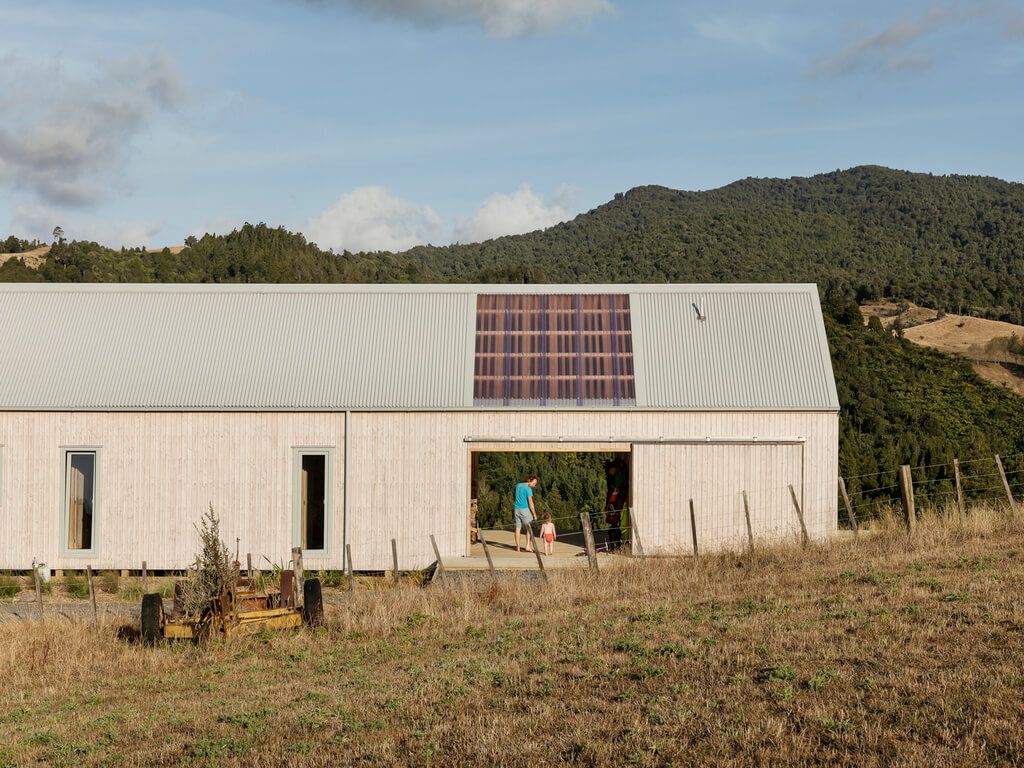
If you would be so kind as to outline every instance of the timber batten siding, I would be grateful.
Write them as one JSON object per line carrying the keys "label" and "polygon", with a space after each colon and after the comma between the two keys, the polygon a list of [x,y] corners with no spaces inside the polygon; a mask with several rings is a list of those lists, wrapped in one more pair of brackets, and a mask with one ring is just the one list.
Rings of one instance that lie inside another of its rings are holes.
{"label": "timber batten siding", "polygon": [[[432,533],[444,558],[467,554],[472,455],[481,451],[616,451],[630,454],[631,506],[646,553],[673,553],[690,548],[689,499],[693,498],[701,551],[741,546],[745,536],[741,493],[748,495],[755,538],[793,536],[798,529],[787,486],[795,486],[811,539],[824,540],[837,525],[838,404],[815,286],[651,286],[0,286],[1,356],[12,363],[0,391],[0,569],[26,569],[34,556],[53,568],[185,568],[199,547],[194,526],[212,504],[228,548],[281,564],[298,541],[297,483],[303,450],[325,457],[327,514],[324,550],[303,555],[308,569],[341,569],[348,543],[356,571],[392,568],[390,539],[396,539],[401,569],[423,568],[433,562]],[[65,455],[69,449],[96,452],[93,540],[87,554],[66,547]],[[473,398],[480,305],[560,310],[518,324],[487,347],[504,361],[487,369],[502,397]],[[569,364],[579,377],[634,374],[635,394],[617,384],[559,390],[555,382]],[[617,318],[575,321],[564,305],[630,308],[628,328]],[[537,301],[493,299],[498,294],[547,296]],[[84,370],[76,377],[61,366],[69,359]],[[564,299],[577,294],[610,297],[584,301]]]}
{"label": "timber batten siding", "polygon": [[[836,414],[604,412],[421,412],[351,413],[349,443],[349,540],[356,569],[383,570],[391,563],[390,538],[398,539],[402,568],[424,567],[434,560],[428,536],[433,532],[444,557],[465,555],[468,541],[467,493],[470,451],[511,450],[630,450],[631,444],[559,441],[528,443],[465,441],[473,435],[643,437],[653,440],[673,435],[759,438],[760,445],[632,445],[632,507],[647,553],[674,552],[690,541],[687,500],[695,497],[701,538],[709,549],[734,543],[742,525],[741,490],[749,492],[755,536],[777,537],[794,532],[786,485],[792,482],[803,498],[810,538],[823,541],[836,525]],[[343,559],[344,413],[135,413],[1,412],[0,433],[5,436],[0,569],[25,569],[34,555],[53,568],[84,568],[83,557],[60,557],[61,445],[92,445],[100,452],[94,553],[87,559],[94,568],[137,568],[144,559],[152,569],[179,569],[190,563],[198,546],[194,525],[211,503],[220,518],[223,537],[234,553],[236,536],[242,553],[280,563],[294,543],[294,448],[333,447],[328,557],[305,559],[308,569],[341,569]],[[772,446],[773,437],[806,436],[803,442]],[[790,456],[781,470],[773,456]]]}

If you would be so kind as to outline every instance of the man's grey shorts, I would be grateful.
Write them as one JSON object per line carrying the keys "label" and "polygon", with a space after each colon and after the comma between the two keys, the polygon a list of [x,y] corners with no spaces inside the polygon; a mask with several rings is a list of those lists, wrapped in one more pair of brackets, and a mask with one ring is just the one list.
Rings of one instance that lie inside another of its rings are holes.
{"label": "man's grey shorts", "polygon": [[533,518],[533,516],[530,509],[520,509],[516,508],[514,511],[514,515],[517,526],[521,525],[524,526],[530,526]]}

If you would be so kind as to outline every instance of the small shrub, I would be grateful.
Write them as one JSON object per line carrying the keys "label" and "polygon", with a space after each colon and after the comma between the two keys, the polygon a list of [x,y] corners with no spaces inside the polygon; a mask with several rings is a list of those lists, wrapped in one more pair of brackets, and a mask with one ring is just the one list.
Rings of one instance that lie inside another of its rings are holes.
{"label": "small shrub", "polygon": [[629,619],[634,622],[639,622],[657,625],[662,624],[669,616],[669,610],[667,606],[661,606],[654,610],[640,613]]}
{"label": "small shrub", "polygon": [[322,587],[329,588],[339,588],[346,585],[347,577],[344,571],[334,570],[323,570],[315,572],[315,576],[320,580]]}
{"label": "small shrub", "polygon": [[78,599],[89,598],[89,588],[86,578],[81,572],[73,571],[67,571],[65,575],[65,589],[70,597]]}
{"label": "small shrub", "polygon": [[613,650],[639,657],[645,657],[650,655],[650,651],[646,648],[642,642],[634,638],[621,638],[613,641],[612,646]]}
{"label": "small shrub", "polygon": [[9,598],[13,597],[19,593],[21,588],[21,581],[18,577],[6,574],[0,575],[0,598]]}
{"label": "small shrub", "polygon": [[101,572],[99,580],[99,589],[108,594],[116,594],[119,592],[120,580],[119,572],[115,570],[108,570]]}
{"label": "small shrub", "polygon": [[230,555],[226,544],[221,540],[219,527],[220,523],[211,504],[208,511],[195,527],[200,539],[200,550],[186,576],[181,593],[181,607],[186,616],[200,616],[212,600],[220,593],[222,581],[229,573]]}
{"label": "small shrub", "polygon": [[813,689],[821,689],[826,687],[832,682],[839,678],[838,672],[831,670],[821,670],[808,680],[807,686]]}
{"label": "small shrub", "polygon": [[131,581],[123,585],[118,593],[118,597],[127,602],[134,602],[141,601],[142,597],[142,592],[141,583]]}
{"label": "small shrub", "polygon": [[970,595],[967,593],[956,591],[951,591],[942,597],[942,600],[947,602],[960,601],[966,601],[970,600]]}
{"label": "small shrub", "polygon": [[797,670],[793,667],[781,664],[775,666],[759,669],[755,675],[754,680],[759,683],[779,681],[782,682],[794,681],[797,677]]}
{"label": "small shrub", "polygon": [[851,724],[849,719],[840,719],[820,718],[819,721],[823,727],[832,732],[841,733],[848,731]]}

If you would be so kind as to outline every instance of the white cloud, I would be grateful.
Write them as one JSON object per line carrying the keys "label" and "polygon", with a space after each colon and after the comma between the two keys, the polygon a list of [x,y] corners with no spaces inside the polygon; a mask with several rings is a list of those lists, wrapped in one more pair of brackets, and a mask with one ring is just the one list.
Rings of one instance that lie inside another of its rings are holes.
{"label": "white cloud", "polygon": [[548,205],[524,183],[511,195],[495,194],[486,200],[469,219],[455,222],[454,239],[459,242],[477,242],[505,235],[520,234],[548,227],[573,217],[571,211],[575,206],[576,191],[570,187],[563,187],[557,192],[553,201]]}
{"label": "white cloud", "polygon": [[[0,62],[4,75],[0,80],[0,183],[27,190],[44,203],[79,207],[96,203],[104,196],[103,185],[111,183],[111,173],[121,168],[129,154],[132,139],[149,124],[159,111],[176,109],[185,100],[187,88],[170,53],[162,49],[147,52],[137,51],[122,58],[75,64],[76,73],[70,75],[64,62],[58,59],[40,60],[7,55]],[[82,70],[92,67],[93,71],[83,75]]]}
{"label": "white cloud", "polygon": [[443,222],[440,216],[428,206],[418,204],[391,196],[384,187],[361,187],[344,196],[317,216],[307,221],[301,229],[307,238],[323,248],[332,248],[337,252],[347,250],[352,252],[382,250],[387,251],[404,251],[416,245],[441,242],[443,235]]}
{"label": "white cloud", "polygon": [[587,22],[598,14],[612,11],[614,7],[609,0],[304,0],[311,5],[345,5],[375,16],[403,19],[427,26],[450,24],[472,24],[480,26],[488,35],[498,38],[509,38],[550,31],[574,21]]}
{"label": "white cloud", "polygon": [[769,53],[779,53],[782,47],[780,41],[792,23],[775,16],[754,17],[747,15],[727,15],[700,21],[695,24],[696,31],[705,39],[731,44],[743,48],[753,48]]}
{"label": "white cloud", "polygon": [[11,230],[26,239],[38,239],[45,242],[52,242],[54,227],[61,226],[67,240],[93,241],[110,248],[161,247],[165,244],[153,244],[153,239],[162,226],[158,223],[141,221],[129,222],[113,222],[79,216],[68,216],[66,212],[48,206],[35,204],[23,204],[15,207],[10,220]]}
{"label": "white cloud", "polygon": [[[958,2],[948,6],[934,5],[918,16],[905,16],[893,22],[880,32],[868,34],[858,30],[853,40],[840,50],[819,56],[811,66],[809,74],[820,77],[835,77],[866,71],[886,74],[901,71],[918,71],[930,68],[934,60],[933,54],[922,42],[937,30],[972,19],[986,20],[1011,38],[1024,33],[1024,17],[1005,3],[988,0],[975,0],[968,3]],[[956,52],[955,48],[947,47],[942,51],[948,55]]]}
{"label": "white cloud", "polygon": [[[393,197],[384,187],[361,187],[347,194],[316,216],[308,220],[298,228],[307,238],[322,248],[331,248],[336,252],[386,251],[401,252],[418,245],[477,242],[505,235],[520,234],[548,227],[573,217],[579,192],[572,186],[564,186],[557,190],[548,204],[524,183],[512,194],[494,194],[482,203],[470,217],[456,216],[450,225],[429,206]],[[199,235],[208,230],[197,228],[192,233]]]}

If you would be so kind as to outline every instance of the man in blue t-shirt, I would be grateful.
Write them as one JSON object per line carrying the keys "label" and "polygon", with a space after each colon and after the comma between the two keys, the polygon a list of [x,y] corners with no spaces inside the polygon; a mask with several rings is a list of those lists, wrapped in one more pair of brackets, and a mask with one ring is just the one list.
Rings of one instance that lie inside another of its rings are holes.
{"label": "man in blue t-shirt", "polygon": [[515,524],[514,535],[516,551],[520,552],[520,527],[525,527],[527,531],[526,552],[533,552],[531,545],[532,521],[537,520],[533,497],[533,488],[537,486],[538,478],[533,475],[528,475],[524,481],[516,485],[514,491],[514,512]]}

